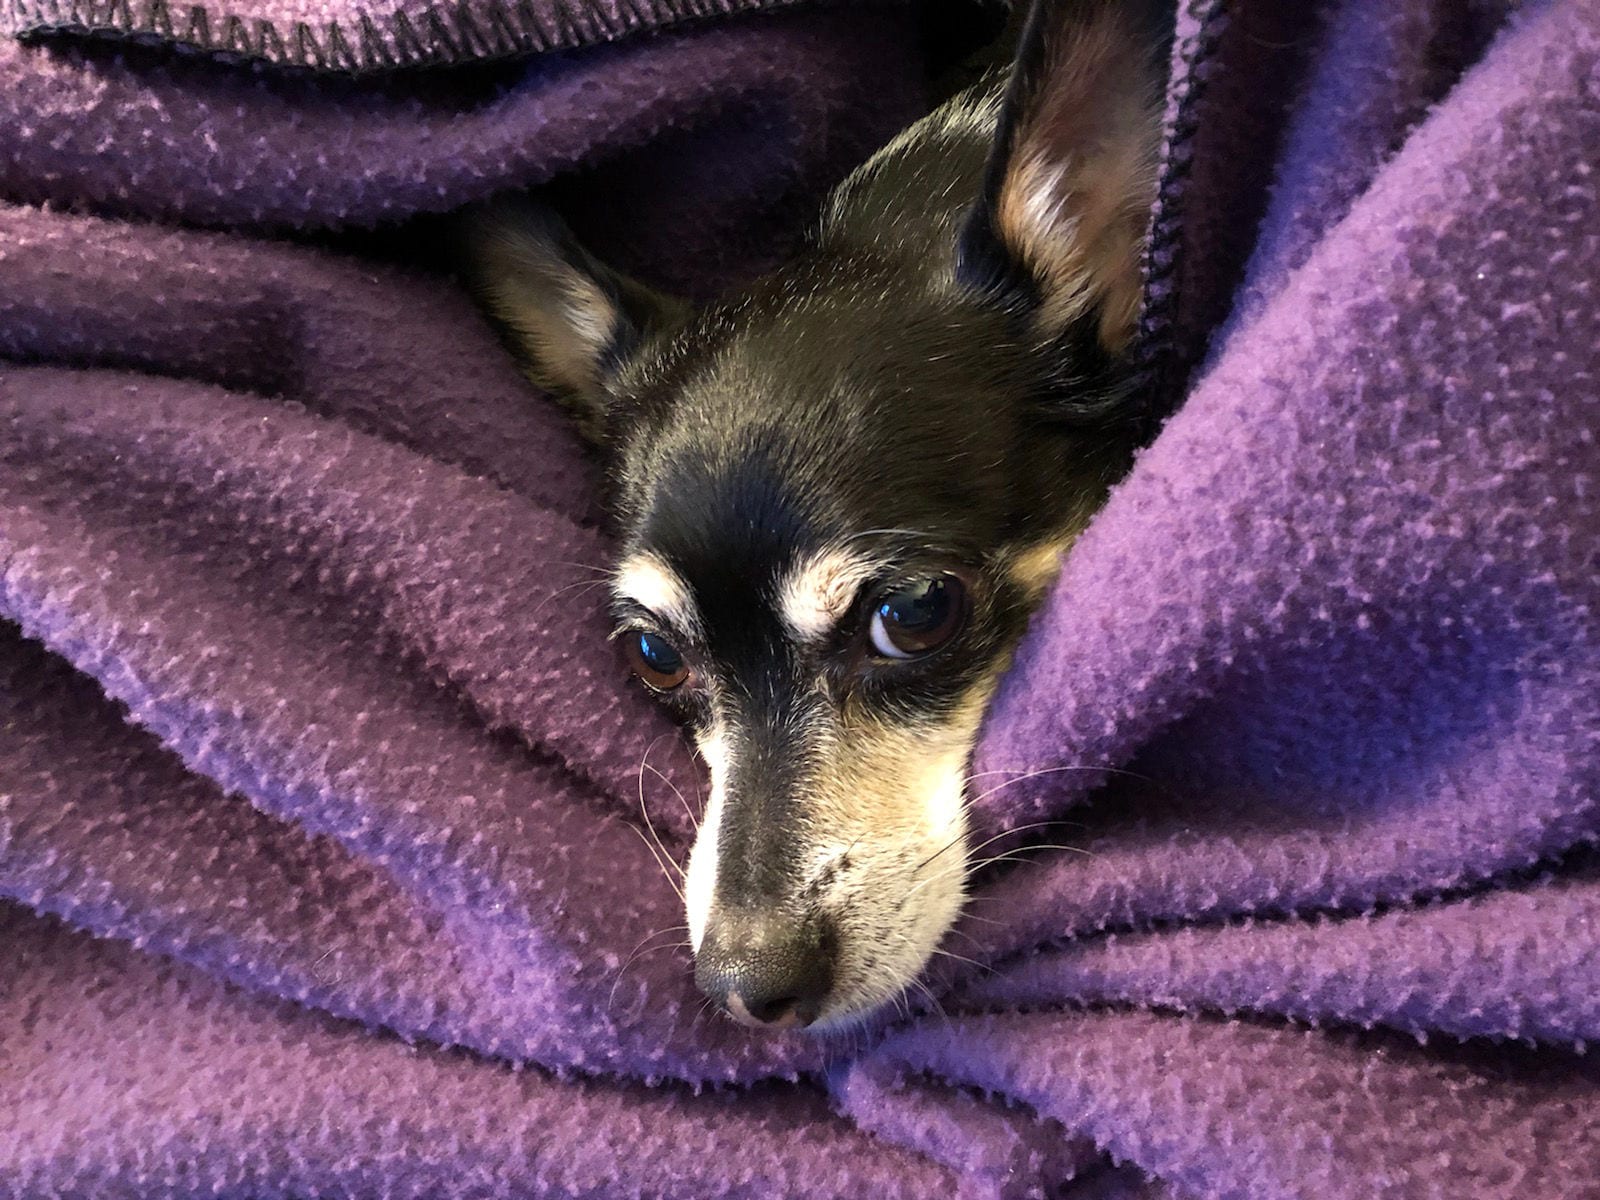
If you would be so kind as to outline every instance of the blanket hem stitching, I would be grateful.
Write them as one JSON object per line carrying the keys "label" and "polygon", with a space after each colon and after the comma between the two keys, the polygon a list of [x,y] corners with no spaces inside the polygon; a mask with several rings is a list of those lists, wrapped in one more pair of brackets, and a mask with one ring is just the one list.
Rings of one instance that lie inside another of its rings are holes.
{"label": "blanket hem stitching", "polygon": [[11,0],[13,32],[24,43],[65,36],[132,42],[202,54],[225,62],[268,65],[361,76],[404,68],[439,67],[495,61],[615,42],[630,36],[727,15],[821,4],[827,0],[655,0],[647,7],[636,0],[620,0],[618,14],[574,6],[572,0],[548,0],[553,11],[544,17],[535,11],[533,0],[487,0],[476,12],[467,0],[440,0],[424,7],[416,21],[402,9],[379,19],[362,7],[349,18],[319,24],[296,20],[285,36],[278,23],[266,18],[247,18],[231,11],[216,13],[199,3],[176,15],[168,0],[144,0],[137,16],[133,0]]}

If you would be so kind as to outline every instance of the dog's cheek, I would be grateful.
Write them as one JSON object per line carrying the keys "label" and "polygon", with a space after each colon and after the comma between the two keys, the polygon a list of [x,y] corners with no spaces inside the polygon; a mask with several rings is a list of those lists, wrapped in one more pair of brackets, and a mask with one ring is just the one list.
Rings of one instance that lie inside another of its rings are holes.
{"label": "dog's cheek", "polygon": [[855,781],[852,790],[836,792],[825,806],[828,856],[844,853],[849,865],[839,872],[823,904],[834,916],[841,942],[839,1017],[888,1002],[913,982],[958,914],[963,895],[966,857],[965,770],[975,719],[967,719],[930,735],[930,731],[876,731],[871,747],[858,743],[851,767],[836,782]]}
{"label": "dog's cheek", "polygon": [[907,924],[906,935],[925,961],[957,916],[965,891],[968,848],[965,792],[967,759],[971,744],[964,738],[959,745],[931,762],[921,781],[924,830],[906,885],[909,899],[903,917]]}
{"label": "dog's cheek", "polygon": [[971,744],[970,736],[959,740],[958,744],[930,764],[920,785],[925,829],[925,843],[935,843],[938,847],[929,852],[943,855],[945,845],[950,847],[949,853],[958,856],[958,861],[964,861],[963,849],[954,843],[964,836],[966,822],[964,797],[966,764]]}
{"label": "dog's cheek", "polygon": [[964,886],[966,854],[965,769],[968,746],[963,742],[928,757],[914,774],[901,780],[902,817],[879,845],[877,857],[880,880],[867,882],[866,887],[877,894],[878,934],[909,941],[928,951],[952,916]]}

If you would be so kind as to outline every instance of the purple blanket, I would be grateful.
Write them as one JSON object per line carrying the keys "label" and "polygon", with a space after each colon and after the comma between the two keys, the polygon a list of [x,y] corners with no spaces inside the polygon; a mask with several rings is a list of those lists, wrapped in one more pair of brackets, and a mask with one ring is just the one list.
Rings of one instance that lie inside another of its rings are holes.
{"label": "purple blanket", "polygon": [[[0,51],[0,1197],[1068,1197],[1548,1200],[1600,1193],[1600,918],[1600,9],[1590,0],[1189,1],[1179,18],[1141,351],[1153,397],[1179,409],[1075,550],[989,717],[971,789],[978,835],[1048,842],[989,866],[923,997],[850,1037],[760,1036],[706,1013],[692,986],[675,890],[649,839],[681,859],[703,785],[681,738],[627,682],[605,643],[592,473],[555,408],[530,393],[462,293],[359,230],[400,219],[414,248],[437,234],[428,217],[510,187],[550,182],[589,242],[661,283],[702,294],[781,255],[817,194],[921,105],[920,13],[887,4],[736,14],[721,0],[350,5],[273,0],[252,11],[17,0]],[[347,77],[279,65],[383,66],[383,59],[275,53],[259,28],[455,30],[402,61],[454,62],[448,71]]]}

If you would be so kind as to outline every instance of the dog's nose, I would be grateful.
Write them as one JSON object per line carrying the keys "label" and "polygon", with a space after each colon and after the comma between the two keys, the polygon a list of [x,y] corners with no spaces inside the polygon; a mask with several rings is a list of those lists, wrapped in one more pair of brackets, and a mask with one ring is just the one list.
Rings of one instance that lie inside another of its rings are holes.
{"label": "dog's nose", "polygon": [[713,912],[696,957],[695,976],[698,987],[744,1025],[772,1028],[804,1027],[816,1020],[833,985],[835,940],[827,924],[818,918],[802,919],[784,913]]}

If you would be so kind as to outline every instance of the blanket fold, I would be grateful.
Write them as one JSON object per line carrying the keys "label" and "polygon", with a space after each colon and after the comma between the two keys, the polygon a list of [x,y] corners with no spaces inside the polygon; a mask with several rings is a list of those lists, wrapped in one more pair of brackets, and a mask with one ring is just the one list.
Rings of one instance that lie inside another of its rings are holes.
{"label": "blanket fold", "polygon": [[265,0],[245,10],[163,0],[12,0],[0,18],[0,28],[32,42],[65,37],[152,43],[208,54],[226,62],[259,62],[284,67],[363,74],[422,67],[459,66],[498,59],[593,46],[673,24],[783,6],[783,0],[656,0],[646,6],[625,0],[548,0],[541,4],[503,0],[473,0],[448,4],[395,2],[354,8],[292,0]]}
{"label": "blanket fold", "polygon": [[[1140,354],[1156,404],[1176,411],[1071,555],[988,716],[969,791],[983,852],[969,909],[917,996],[863,1029],[832,1038],[760,1038],[708,1013],[692,986],[675,878],[704,795],[699,766],[607,647],[596,476],[554,405],[530,391],[453,279],[428,270],[435,215],[510,188],[547,184],[603,254],[677,289],[704,296],[784,254],[821,191],[925,102],[918,11],[876,4],[755,13],[527,1],[518,11],[561,37],[472,48],[466,59],[561,45],[562,53],[361,80],[84,39],[137,6],[49,11],[22,3],[0,48],[0,956],[0,1196],[421,1196],[1394,1198],[1600,1198],[1600,1083],[1586,1048],[1600,1033],[1600,553],[1600,328],[1593,283],[1600,275],[1600,15],[1593,4],[1335,0],[1308,7],[1195,0],[1180,7]],[[424,16],[276,0],[251,12],[281,29]]]}

